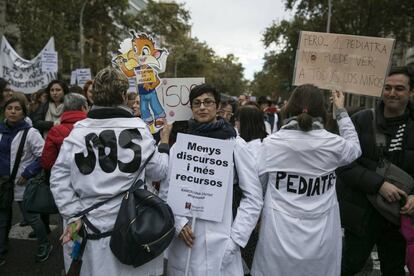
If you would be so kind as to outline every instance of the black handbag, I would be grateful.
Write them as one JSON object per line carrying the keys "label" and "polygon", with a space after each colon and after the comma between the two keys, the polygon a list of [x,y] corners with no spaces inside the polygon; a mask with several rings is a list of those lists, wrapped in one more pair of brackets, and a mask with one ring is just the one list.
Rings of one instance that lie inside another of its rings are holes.
{"label": "black handbag", "polygon": [[[386,142],[385,135],[379,132],[376,125],[375,115],[375,111],[372,109],[373,115],[373,128],[376,146],[378,150],[380,156],[380,160],[376,169],[376,173],[384,177],[386,181],[393,184],[398,188],[402,190],[407,194],[410,194],[414,189],[414,179],[410,175],[400,168],[394,164],[385,159],[383,153],[385,149]],[[400,210],[404,202],[393,202],[391,203],[387,201],[378,193],[373,195],[367,195],[368,199],[378,212],[383,216],[389,221],[396,225],[400,225]]]}
{"label": "black handbag", "polygon": [[31,213],[48,214],[54,214],[58,213],[58,209],[55,203],[52,192],[51,192],[49,183],[48,178],[44,170],[35,177],[31,179],[26,187],[23,198],[23,205],[26,211]]}
{"label": "black handbag", "polygon": [[[104,237],[111,236],[110,247],[113,253],[121,263],[137,267],[146,263],[163,253],[173,239],[175,230],[174,225],[174,215],[167,203],[154,194],[145,189],[139,189],[145,183],[141,180],[137,180],[142,171],[154,154],[154,151],[140,168],[134,181],[132,186],[127,190],[117,194],[101,202],[97,203],[75,215],[74,217],[83,217],[82,220],[94,234],[90,234],[83,232],[83,238],[96,240]],[[121,204],[113,230],[108,232],[101,233],[84,215],[97,208],[120,195],[124,195]],[[82,242],[81,252],[82,253],[87,241]],[[72,262],[73,265],[79,267],[80,256],[76,263]]]}
{"label": "black handbag", "polygon": [[14,184],[17,173],[20,163],[23,152],[24,146],[29,129],[28,127],[24,131],[21,138],[18,150],[16,154],[15,161],[12,172],[10,176],[0,176],[0,209],[8,209],[12,207],[12,203],[14,198]]}

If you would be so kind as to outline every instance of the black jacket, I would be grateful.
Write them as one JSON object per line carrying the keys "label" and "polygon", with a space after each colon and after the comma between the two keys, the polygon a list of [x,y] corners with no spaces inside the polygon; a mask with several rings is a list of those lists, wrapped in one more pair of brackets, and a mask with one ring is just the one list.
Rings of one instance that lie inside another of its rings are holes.
{"label": "black jacket", "polygon": [[35,111],[28,115],[32,121],[33,125],[34,128],[38,129],[42,136],[44,132],[50,130],[54,125],[55,124],[51,121],[46,121],[45,119],[49,106],[49,102],[45,102],[47,103],[42,103]]}
{"label": "black jacket", "polygon": [[[350,165],[338,169],[337,172],[338,177],[337,190],[341,213],[341,219],[343,227],[357,234],[363,232],[364,225],[372,212],[377,212],[365,196],[368,194],[374,194],[378,192],[385,179],[375,172],[379,158],[379,153],[375,143],[372,120],[373,120],[373,115],[371,110],[362,110],[354,115],[352,119],[358,135],[362,151],[361,157]],[[408,114],[403,144],[403,151],[394,160],[394,164],[400,167],[412,176],[414,176],[414,103],[410,102],[406,110]],[[386,124],[384,116],[384,107],[382,101],[376,110],[376,122],[378,131],[385,133],[388,145],[392,134],[387,132]]]}

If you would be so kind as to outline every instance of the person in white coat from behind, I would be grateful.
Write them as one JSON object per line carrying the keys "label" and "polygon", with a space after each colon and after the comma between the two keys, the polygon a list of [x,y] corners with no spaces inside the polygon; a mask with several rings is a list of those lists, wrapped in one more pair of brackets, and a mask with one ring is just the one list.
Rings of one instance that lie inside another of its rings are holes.
{"label": "person in white coat from behind", "polygon": [[[256,103],[252,102],[248,102],[237,110],[235,117],[235,125],[241,138],[242,138],[247,142],[247,146],[254,158],[252,161],[256,167],[258,166],[257,161],[259,156],[259,152],[263,139],[268,135],[266,129],[264,118],[264,114]],[[245,263],[244,272],[245,275],[249,275],[252,264],[254,254],[258,239],[258,228],[256,227],[251,235],[248,243],[245,248],[241,250],[243,259]],[[241,193],[235,193],[236,202],[240,201]],[[234,187],[237,189],[238,185]]]}
{"label": "person in white coat from behind", "polygon": [[350,163],[362,155],[356,131],[346,111],[343,107],[344,101],[343,92],[332,91],[332,100],[335,107],[340,136],[331,133],[324,129],[326,114],[322,92],[314,85],[301,85],[294,90],[284,110],[284,126],[277,132],[264,139],[259,156],[259,175],[263,184],[267,184],[264,206],[260,228],[259,240],[253,262],[252,275],[257,276],[279,275],[312,276],[328,275],[333,276],[340,275],[342,238],[339,210],[335,188],[336,178],[335,169]]}
{"label": "person in white coat from behind", "polygon": [[[243,275],[240,247],[244,247],[248,242],[250,234],[256,225],[263,205],[263,198],[261,185],[258,178],[257,170],[254,165],[253,158],[244,140],[236,135],[234,127],[222,118],[217,116],[217,111],[220,101],[220,95],[215,88],[207,84],[203,84],[193,88],[190,93],[190,102],[194,119],[190,120],[188,129],[186,133],[201,136],[219,139],[235,139],[234,160],[239,180],[239,185],[243,193],[243,197],[237,210],[237,214],[233,220],[232,208],[234,171],[229,175],[223,217],[222,222],[216,222],[198,219],[194,231],[190,228],[189,222],[191,218],[176,215],[176,235],[168,251],[168,276],[183,276],[185,272],[188,249],[192,248],[191,259],[189,269],[189,276],[218,276]],[[171,150],[171,157],[174,153],[174,145]],[[160,194],[165,194],[165,191],[160,190]],[[161,189],[166,186],[161,185]]]}
{"label": "person in white coat from behind", "polygon": [[[134,117],[131,110],[125,106],[127,90],[129,86],[128,80],[123,73],[109,67],[100,71],[95,78],[93,86],[93,97],[94,105],[89,113],[87,118],[76,123],[70,134],[64,141],[57,159],[51,173],[50,184],[55,201],[61,215],[69,224],[62,236],[63,243],[70,241],[74,230],[79,231],[83,220],[75,216],[83,210],[116,194],[129,189],[137,176],[138,171],[154,151],[154,154],[146,166],[140,178],[149,177],[158,181],[166,177],[168,162],[168,147],[169,127],[165,126],[161,134],[161,144],[156,148],[154,140],[147,126],[140,118]],[[163,259],[162,255],[139,267],[135,267],[122,264],[111,251],[109,246],[110,236],[97,239],[88,239],[82,259],[81,275],[118,275],[127,276],[137,275],[144,276],[163,275]],[[102,233],[107,233],[113,229],[122,200],[121,195],[107,202],[84,216]],[[92,234],[91,227],[86,227],[87,234]]]}

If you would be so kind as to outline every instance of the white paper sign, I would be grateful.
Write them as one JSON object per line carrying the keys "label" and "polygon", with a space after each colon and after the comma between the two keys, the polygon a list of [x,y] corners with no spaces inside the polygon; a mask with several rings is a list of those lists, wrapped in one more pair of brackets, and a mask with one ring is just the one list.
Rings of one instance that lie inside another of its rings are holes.
{"label": "white paper sign", "polygon": [[53,36],[39,54],[34,58],[30,60],[24,59],[18,55],[3,35],[1,42],[0,51],[0,77],[6,79],[10,84],[11,88],[15,91],[20,91],[28,94],[36,92],[38,90],[47,86],[49,82],[57,78],[57,74],[54,72],[45,72],[42,70],[41,53],[45,51],[54,52],[55,50]]}
{"label": "white paper sign", "polygon": [[190,106],[189,99],[189,95],[191,90],[194,86],[202,84],[205,82],[204,78],[165,78],[161,80],[161,85],[157,89],[157,94],[161,104],[163,105],[166,115],[167,122],[171,123],[175,121],[184,121],[190,119],[192,116],[192,112]]}
{"label": "white paper sign", "polygon": [[218,222],[222,222],[224,208],[228,186],[230,183],[230,175],[233,169],[233,158],[234,140],[221,140],[179,133],[176,141],[171,159],[171,166],[168,197],[168,203],[175,214],[190,217],[194,216],[198,219],[210,220]]}
{"label": "white paper sign", "polygon": [[58,56],[56,51],[43,51],[41,56],[42,70],[42,71],[47,72],[57,72],[58,70]]}
{"label": "white paper sign", "polygon": [[133,92],[137,93],[136,79],[132,77],[133,78],[128,78],[129,83],[129,87],[127,92]]}
{"label": "white paper sign", "polygon": [[83,87],[87,81],[92,79],[91,72],[90,68],[84,68],[82,69],[77,69],[77,84],[81,87]]}

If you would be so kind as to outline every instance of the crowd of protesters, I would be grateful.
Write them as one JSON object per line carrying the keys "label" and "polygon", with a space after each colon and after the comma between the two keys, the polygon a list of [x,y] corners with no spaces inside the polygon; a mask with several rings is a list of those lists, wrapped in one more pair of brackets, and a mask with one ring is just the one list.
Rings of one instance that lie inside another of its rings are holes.
{"label": "crowd of protesters", "polygon": [[[189,217],[175,215],[175,236],[165,253],[138,267],[124,265],[111,253],[109,235],[89,242],[83,253],[82,275],[184,275],[186,271],[192,276],[231,275],[354,275],[362,269],[376,244],[383,275],[405,275],[405,266],[413,270],[414,254],[413,241],[378,212],[367,199],[367,195],[379,193],[388,202],[401,202],[401,216],[408,219],[408,231],[413,231],[414,189],[407,194],[376,173],[377,152],[375,148],[373,123],[387,136],[385,156],[409,174],[414,177],[414,151],[414,108],[411,95],[414,89],[414,76],[407,67],[392,68],[385,82],[384,91],[373,118],[371,110],[362,110],[350,118],[344,106],[344,94],[340,91],[331,91],[330,102],[325,102],[324,92],[309,83],[294,89],[285,105],[277,108],[267,97],[260,97],[256,103],[246,95],[240,95],[238,101],[221,102],[220,92],[210,84],[198,85],[191,89],[189,99],[192,117],[189,121],[167,124],[155,137],[141,118],[140,99],[137,93],[127,93],[129,81],[119,70],[109,67],[102,70],[81,89],[70,87],[62,80],[55,80],[28,98],[24,94],[12,91],[8,82],[0,77],[0,177],[10,177],[14,182],[14,200],[18,205],[25,223],[31,226],[39,244],[35,257],[36,262],[46,261],[53,249],[48,237],[50,231],[48,216],[27,212],[22,202],[25,185],[40,172],[46,175],[62,220],[63,229],[62,240],[66,273],[70,267],[74,233],[80,230],[85,220],[76,214],[95,203],[127,189],[141,165],[148,159],[144,175],[145,187],[167,200],[171,158],[174,153],[177,133],[234,141],[233,167],[228,178],[222,222],[199,220],[196,229],[192,229]],[[98,164],[92,148],[100,146],[94,141],[87,145],[86,137],[94,133],[97,139],[111,139],[99,133],[113,133],[116,137],[125,132],[140,146],[140,152],[121,147],[116,150],[118,160],[131,160],[127,170],[109,170],[106,150],[113,141],[106,141]],[[86,215],[88,223],[103,232],[112,231],[122,198],[115,198]],[[12,207],[0,201],[0,267],[7,261],[8,237],[11,227]],[[21,144],[23,149],[19,162],[15,162]],[[331,120],[330,103],[333,107],[336,122]],[[187,264],[188,248],[192,250],[191,261]]]}

